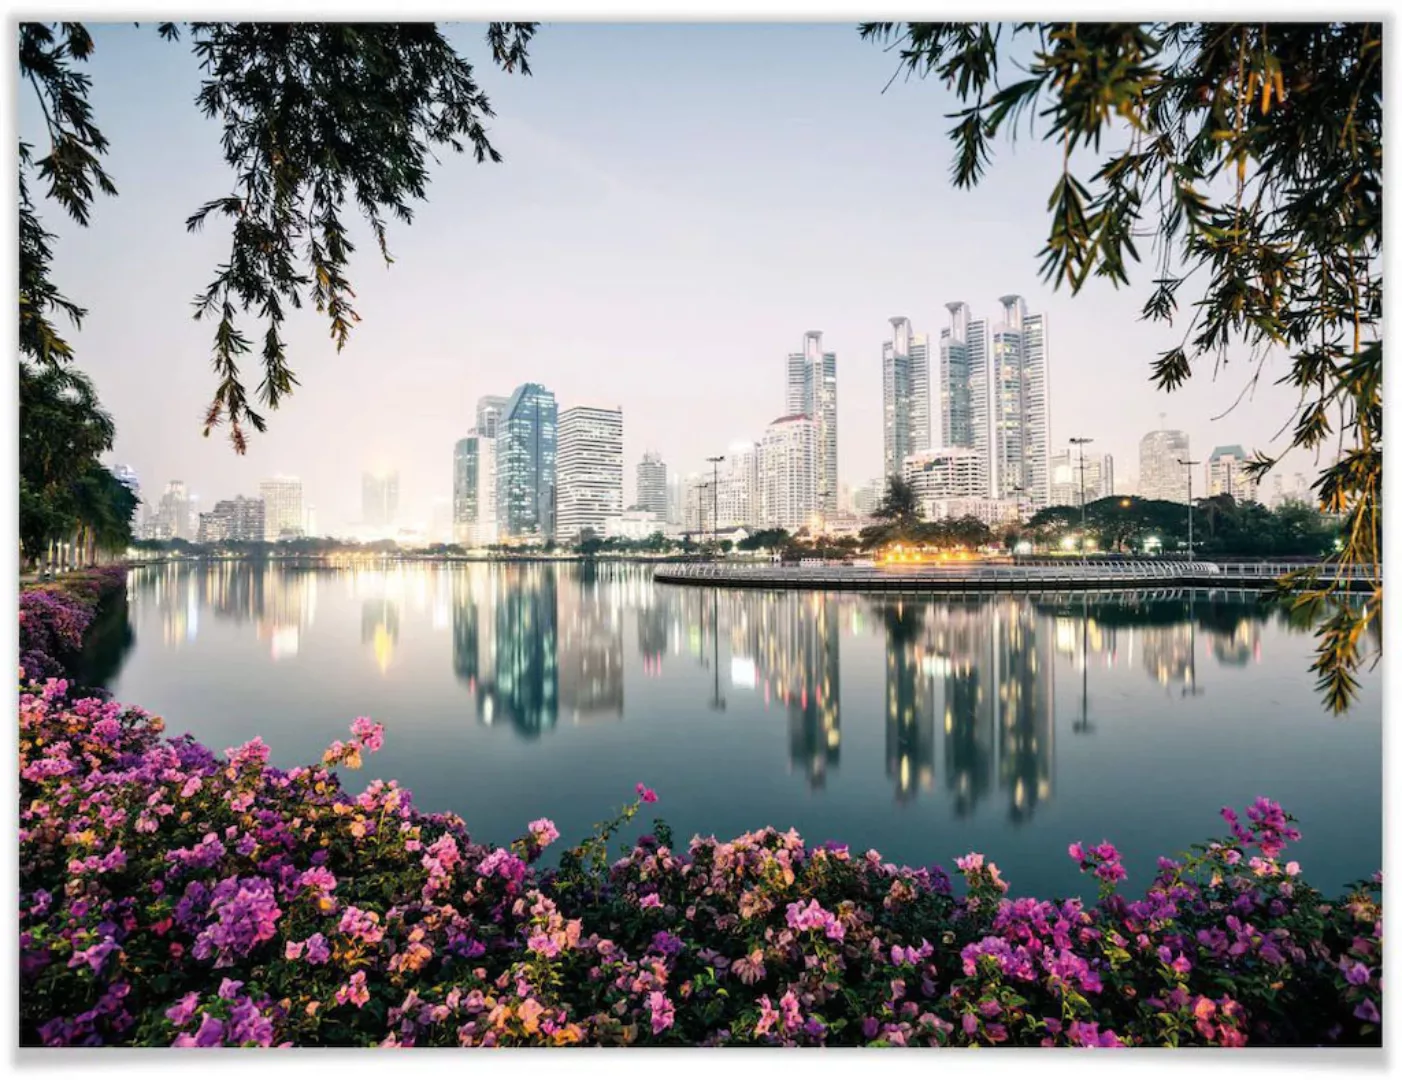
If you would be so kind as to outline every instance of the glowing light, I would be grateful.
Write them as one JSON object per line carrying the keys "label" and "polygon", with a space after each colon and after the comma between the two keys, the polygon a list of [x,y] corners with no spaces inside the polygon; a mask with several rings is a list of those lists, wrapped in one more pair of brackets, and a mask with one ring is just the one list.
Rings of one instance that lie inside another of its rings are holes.
{"label": "glowing light", "polygon": [[1063,550],[1068,551],[1074,550],[1076,545],[1076,539],[1074,535],[1067,535],[1061,539],[1061,546]]}

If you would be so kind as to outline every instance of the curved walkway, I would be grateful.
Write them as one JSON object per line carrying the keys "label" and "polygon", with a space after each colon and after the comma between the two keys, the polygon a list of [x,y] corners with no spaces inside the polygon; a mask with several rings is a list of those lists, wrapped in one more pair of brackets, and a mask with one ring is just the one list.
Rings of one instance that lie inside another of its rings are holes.
{"label": "curved walkway", "polygon": [[1298,564],[1241,564],[1225,566],[1210,562],[1157,560],[1053,565],[1015,565],[783,566],[768,564],[693,563],[658,565],[653,580],[666,583],[774,589],[849,590],[869,592],[906,591],[971,592],[1026,592],[1187,587],[1270,588],[1281,574],[1306,568]]}

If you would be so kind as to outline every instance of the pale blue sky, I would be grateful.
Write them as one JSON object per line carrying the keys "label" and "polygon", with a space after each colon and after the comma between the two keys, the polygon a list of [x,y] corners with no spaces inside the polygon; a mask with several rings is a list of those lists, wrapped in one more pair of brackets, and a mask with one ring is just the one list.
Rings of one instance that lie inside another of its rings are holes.
{"label": "pale blue sky", "polygon": [[[1059,152],[1041,144],[1001,145],[989,177],[973,192],[955,191],[948,178],[950,98],[936,82],[898,81],[882,94],[896,61],[844,23],[820,25],[545,24],[532,47],[532,77],[506,76],[489,66],[481,26],[453,26],[449,34],[478,69],[498,115],[489,128],[505,163],[478,166],[465,156],[445,157],[412,226],[392,226],[390,270],[363,244],[350,273],[363,321],[338,357],[314,311],[299,314],[288,331],[291,361],[302,385],[240,459],[220,436],[201,438],[201,417],[213,388],[208,327],[191,321],[189,301],[227,251],[222,229],[191,237],[182,222],[201,201],[233,190],[219,151],[219,128],[192,105],[200,75],[187,43],[161,43],[152,24],[99,26],[91,68],[97,121],[113,142],[108,166],[122,194],[98,204],[91,229],[75,229],[50,208],[46,220],[59,235],[55,273],[66,292],[91,312],[74,345],[119,425],[114,460],[135,466],[148,492],[178,477],[205,501],[256,491],[259,479],[277,472],[300,474],[323,531],[358,519],[361,470],[385,463],[399,467],[405,515],[427,522],[431,498],[449,495],[452,445],[471,426],[476,398],[536,380],[554,390],[562,408],[581,402],[623,407],[628,497],[636,460],[650,447],[683,474],[738,438],[756,438],[784,408],[784,357],[813,328],[838,355],[840,478],[855,487],[880,471],[880,351],[892,314],[909,316],[917,332],[939,333],[948,300],[965,300],[977,315],[995,316],[998,296],[1016,292],[1049,317],[1053,450],[1073,434],[1094,437],[1093,451],[1114,453],[1118,478],[1138,475],[1137,440],[1160,420],[1189,431],[1195,458],[1219,444],[1270,445],[1293,400],[1288,391],[1265,384],[1221,421],[1247,374],[1240,364],[1168,396],[1149,386],[1148,363],[1181,332],[1137,321],[1145,286],[1119,293],[1096,283],[1075,299],[1040,284],[1036,269]],[[20,88],[23,130],[37,136],[33,95]]]}

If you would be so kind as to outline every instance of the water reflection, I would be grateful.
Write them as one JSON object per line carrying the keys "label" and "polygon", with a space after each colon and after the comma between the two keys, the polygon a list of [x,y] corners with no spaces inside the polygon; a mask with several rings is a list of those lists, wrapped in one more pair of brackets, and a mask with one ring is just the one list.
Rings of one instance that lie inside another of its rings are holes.
{"label": "water reflection", "polygon": [[1380,678],[1363,672],[1364,701],[1340,722],[1325,713],[1311,690],[1309,624],[1237,593],[1170,590],[1138,594],[941,598],[686,588],[654,584],[646,568],[615,564],[349,564],[317,567],[273,561],[167,565],[133,573],[125,617],[113,615],[100,682],[217,748],[264,736],[280,767],[315,759],[360,714],[386,722],[390,736],[376,766],[344,778],[353,787],[376,775],[400,778],[423,808],[461,813],[484,840],[507,842],[542,813],[578,838],[641,779],[657,789],[676,835],[732,835],[767,823],[878,850],[896,861],[937,861],[971,849],[992,853],[1020,890],[1066,893],[1082,884],[1063,853],[1069,840],[1111,838],[1129,853],[1131,875],[1151,875],[1154,857],[1199,840],[1218,823],[1216,808],[1268,794],[1301,817],[1311,878],[1338,885],[1375,869],[1381,854]]}
{"label": "water reflection", "polygon": [[[535,742],[559,727],[625,723],[628,679],[656,680],[712,713],[784,714],[788,763],[814,793],[825,789],[843,764],[844,647],[882,654],[880,687],[872,685],[863,660],[852,660],[846,704],[863,721],[883,703],[885,783],[898,805],[936,798],[958,818],[972,817],[991,801],[1011,823],[1027,822],[1054,797],[1059,709],[1072,736],[1095,737],[1096,685],[1136,669],[1171,700],[1203,696],[1198,667],[1209,657],[1224,669],[1262,664],[1268,625],[1296,634],[1306,631],[1281,610],[1239,597],[1180,590],[1122,596],[927,598],[683,588],[654,585],[646,570],[612,564],[569,566],[545,563],[426,568],[400,564],[332,570],[231,562],[150,568],[134,577],[133,595],[157,613],[165,646],[179,650],[197,641],[201,611],[220,622],[251,623],[273,660],[294,661],[315,620],[318,593],[340,590],[359,603],[361,645],[373,672],[384,678],[408,657],[402,627],[408,611],[450,637],[451,672],[477,725],[507,728]],[[636,642],[637,669],[625,664],[625,640]]]}

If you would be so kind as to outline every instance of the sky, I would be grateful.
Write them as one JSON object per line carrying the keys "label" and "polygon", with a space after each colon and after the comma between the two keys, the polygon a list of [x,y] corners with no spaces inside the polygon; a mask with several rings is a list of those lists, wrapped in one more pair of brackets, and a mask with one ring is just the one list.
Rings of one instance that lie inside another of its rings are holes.
{"label": "sky", "polygon": [[[55,280],[89,315],[70,341],[118,425],[112,461],[134,467],[148,496],[179,478],[206,508],[279,473],[299,476],[324,534],[358,522],[363,471],[399,470],[401,517],[427,525],[433,500],[450,496],[452,445],[473,426],[476,400],[534,380],[554,391],[558,402],[623,408],[626,500],[632,502],[635,464],[646,449],[659,450],[673,474],[695,472],[736,440],[756,440],[784,410],[785,357],[814,329],[838,358],[839,482],[857,487],[881,473],[881,349],[892,315],[910,317],[915,332],[938,335],[953,299],[994,320],[1000,295],[1015,293],[1048,319],[1052,452],[1073,436],[1093,438],[1087,453],[1112,453],[1120,490],[1138,478],[1138,440],[1161,425],[1186,430],[1196,459],[1222,444],[1280,450],[1295,396],[1272,382],[1286,370],[1283,356],[1270,360],[1256,390],[1233,408],[1249,374],[1244,362],[1201,372],[1172,395],[1152,388],[1149,365],[1183,330],[1138,319],[1153,268],[1131,270],[1136,289],[1091,283],[1076,297],[1042,283],[1037,269],[1060,151],[1042,142],[999,143],[988,177],[970,192],[949,181],[951,94],[934,81],[896,79],[896,58],[843,24],[543,24],[531,47],[532,76],[506,75],[491,66],[482,25],[454,24],[446,33],[475,68],[496,112],[488,131],[504,162],[478,165],[467,155],[443,154],[412,225],[392,224],[388,269],[361,230],[349,274],[362,320],[339,355],[311,306],[289,320],[289,361],[301,384],[239,457],[220,432],[202,437],[202,417],[216,385],[209,363],[212,326],[193,321],[190,301],[228,251],[225,229],[188,234],[183,221],[200,203],[234,190],[220,151],[220,127],[194,107],[201,72],[187,42],[162,43],[153,24],[93,24],[92,100],[120,196],[100,201],[86,230],[44,206],[45,223],[57,234]],[[32,94],[20,93],[21,132],[36,141],[40,116]],[[1313,471],[1312,460],[1292,458],[1286,470]]]}

